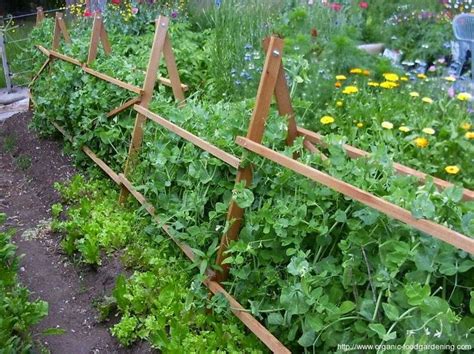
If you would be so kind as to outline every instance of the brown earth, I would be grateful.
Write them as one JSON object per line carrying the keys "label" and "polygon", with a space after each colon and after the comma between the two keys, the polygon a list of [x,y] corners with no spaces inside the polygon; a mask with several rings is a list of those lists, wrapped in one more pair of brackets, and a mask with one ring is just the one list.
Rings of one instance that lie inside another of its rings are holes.
{"label": "brown earth", "polygon": [[[106,259],[98,271],[76,266],[62,253],[59,245],[60,236],[53,233],[49,228],[50,210],[51,205],[59,201],[59,197],[53,187],[55,181],[66,181],[76,172],[70,160],[62,151],[62,144],[57,141],[40,139],[27,128],[32,114],[27,112],[18,114],[0,124],[0,211],[7,214],[7,223],[3,227],[16,229],[14,241],[18,248],[18,254],[22,255],[20,273],[20,280],[32,293],[32,298],[46,300],[49,304],[49,315],[34,329],[37,349],[45,348],[54,353],[62,354],[103,353],[142,353],[151,352],[147,344],[140,343],[132,348],[122,348],[110,334],[107,323],[98,323],[97,318],[98,314],[94,307],[93,302],[110,293],[117,275],[123,270],[118,257]],[[49,328],[62,328],[65,334],[44,337],[41,332]]]}

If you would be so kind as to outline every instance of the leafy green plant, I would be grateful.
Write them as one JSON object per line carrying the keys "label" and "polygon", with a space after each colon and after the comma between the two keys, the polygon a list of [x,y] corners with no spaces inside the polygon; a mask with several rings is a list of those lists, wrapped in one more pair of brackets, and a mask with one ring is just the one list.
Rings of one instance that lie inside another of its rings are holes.
{"label": "leafy green plant", "polygon": [[[48,304],[42,300],[30,301],[30,293],[26,288],[19,284],[17,276],[19,259],[16,254],[16,247],[10,242],[13,231],[2,231],[0,234],[0,334],[0,351],[9,352],[29,352],[32,348],[32,341],[31,328],[38,323],[48,314]],[[0,225],[4,222],[6,215],[0,212]]]}

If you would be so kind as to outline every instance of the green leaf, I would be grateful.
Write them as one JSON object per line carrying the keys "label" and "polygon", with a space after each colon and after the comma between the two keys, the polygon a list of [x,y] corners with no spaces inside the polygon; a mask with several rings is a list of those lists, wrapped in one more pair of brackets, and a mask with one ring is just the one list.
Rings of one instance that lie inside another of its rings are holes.
{"label": "green leaf", "polygon": [[419,219],[423,218],[430,219],[434,218],[436,215],[436,210],[434,205],[430,199],[428,194],[424,193],[418,195],[412,204],[411,212],[414,218]]}
{"label": "green leaf", "polygon": [[395,321],[399,319],[399,311],[397,307],[391,304],[387,303],[382,303],[382,306],[387,317],[389,319],[392,321]]}
{"label": "green leaf", "polygon": [[461,201],[463,197],[463,188],[461,188],[457,186],[452,186],[447,188],[441,193],[447,198],[447,199],[455,203],[457,203]]}
{"label": "green leaf", "polygon": [[278,312],[273,312],[268,315],[267,320],[269,325],[276,325],[278,326],[283,324],[284,319],[282,315]]}
{"label": "green leaf", "polygon": [[251,206],[254,201],[254,196],[252,191],[244,188],[240,190],[234,191],[233,198],[237,204],[240,208],[247,208]]}
{"label": "green leaf", "polygon": [[430,285],[426,285],[422,286],[421,285],[416,283],[411,283],[413,284],[407,284],[404,289],[405,293],[405,294],[408,298],[408,303],[413,306],[417,306],[421,304],[430,294],[431,290],[429,286]]}
{"label": "green leaf", "polygon": [[369,226],[374,224],[377,220],[380,214],[380,213],[370,208],[364,208],[353,213],[354,216],[359,218],[365,225]]}
{"label": "green leaf", "polygon": [[306,297],[302,290],[301,283],[296,284],[288,287],[284,287],[281,294],[280,298],[280,302],[283,307],[288,311],[290,315],[299,314],[305,314],[309,310],[309,306],[305,300]]}
{"label": "green leaf", "polygon": [[345,301],[339,306],[339,310],[341,314],[345,314],[350,312],[354,310],[356,308],[356,304],[354,302],[350,301]]}
{"label": "green leaf", "polygon": [[303,333],[303,334],[298,340],[298,344],[299,344],[303,347],[308,347],[313,345],[315,338],[315,331],[311,330]]}
{"label": "green leaf", "polygon": [[380,339],[384,340],[384,337],[386,333],[386,331],[383,325],[381,324],[376,324],[372,323],[371,325],[370,323],[368,327],[378,335]]}
{"label": "green leaf", "polygon": [[335,214],[334,217],[337,222],[344,223],[347,221],[347,216],[345,211],[341,210],[338,209]]}

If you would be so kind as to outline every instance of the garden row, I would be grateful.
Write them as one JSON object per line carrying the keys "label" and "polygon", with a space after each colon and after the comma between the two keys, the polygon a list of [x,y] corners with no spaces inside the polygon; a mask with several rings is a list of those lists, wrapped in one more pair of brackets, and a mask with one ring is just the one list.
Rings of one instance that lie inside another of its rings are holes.
{"label": "garden row", "polygon": [[[153,93],[155,78],[147,74],[140,105],[134,108],[139,114],[132,134],[133,120],[126,112],[112,118],[117,109],[104,114],[104,108],[117,106],[134,99],[113,88],[110,83],[126,89],[123,81],[111,78],[110,70],[115,69],[118,75],[127,75],[136,85],[140,70],[120,70],[114,63],[138,63],[140,51],[118,53],[88,66],[55,51],[44,50],[51,58],[66,59],[68,64],[53,60],[51,74],[57,79],[53,82],[39,78],[33,87],[33,95],[37,92],[35,125],[46,131],[50,120],[71,137],[75,144],[92,157],[126,190],[134,195],[152,215],[159,216],[159,223],[200,266],[202,280],[206,278],[207,266],[218,272],[230,265],[230,279],[225,283],[236,298],[249,302],[252,314],[262,319],[277,336],[293,348],[298,346],[329,349],[339,342],[356,342],[362,340],[400,342],[420,341],[441,325],[445,331],[435,338],[440,342],[464,342],[470,317],[464,305],[469,297],[468,287],[458,287],[473,267],[471,256],[421,234],[358,203],[354,203],[326,187],[315,186],[311,181],[293,174],[291,169],[337,190],[366,205],[374,207],[425,232],[445,239],[471,252],[472,240],[450,230],[445,226],[472,235],[473,206],[470,200],[473,192],[454,186],[438,191],[441,181],[427,178],[423,187],[416,188],[418,177],[397,175],[393,169],[411,170],[399,165],[393,165],[385,147],[381,145],[365,158],[349,159],[365,153],[341,144],[343,137],[330,134],[324,138],[296,126],[281,64],[282,42],[272,38],[247,138],[238,138],[239,144],[258,154],[235,158],[244,151],[232,143],[235,136],[245,136],[246,117],[253,101],[220,102],[204,107],[205,97],[187,99],[185,107],[174,106],[165,90]],[[86,32],[64,49],[74,56],[85,57],[84,37],[98,32]],[[141,128],[147,117],[193,143],[184,143],[157,126]],[[122,166],[127,156],[126,142],[131,134],[133,138],[125,176],[110,172]],[[166,45],[166,36],[157,26],[152,53]],[[281,113],[289,118],[289,126],[269,107],[274,89]],[[224,236],[219,256],[215,267],[216,242],[222,233],[237,240],[229,244]],[[57,84],[71,89],[70,97],[53,96]],[[452,284],[450,294],[436,295],[439,282]],[[260,338],[274,350],[275,341],[259,328]],[[348,84],[341,92],[350,99],[359,89]],[[170,71],[170,83],[175,93],[183,87]],[[382,133],[391,138],[393,123],[384,121]],[[400,86],[399,77],[386,75],[386,82],[393,82],[391,89]],[[395,327],[411,330],[410,335],[396,337]],[[152,55],[148,73],[154,72],[158,65],[156,56]],[[322,126],[335,122],[332,116],[321,117]],[[262,155],[290,169],[283,169],[257,156]],[[240,220],[243,208],[247,208],[244,225],[240,231]],[[419,321],[407,315],[416,311]],[[163,112],[166,120],[150,111]],[[205,279],[211,289],[218,284]],[[408,208],[410,213],[386,201]],[[322,143],[320,152],[312,143]],[[259,144],[261,139],[272,151]],[[234,184],[236,166],[238,184]],[[169,50],[166,64],[170,69]],[[351,184],[343,184],[337,179],[343,179]],[[246,312],[235,310],[240,317]],[[377,133],[367,139],[378,139]],[[355,325],[356,331],[345,330]],[[424,219],[437,221],[438,225]],[[178,46],[178,53],[185,49]]]}

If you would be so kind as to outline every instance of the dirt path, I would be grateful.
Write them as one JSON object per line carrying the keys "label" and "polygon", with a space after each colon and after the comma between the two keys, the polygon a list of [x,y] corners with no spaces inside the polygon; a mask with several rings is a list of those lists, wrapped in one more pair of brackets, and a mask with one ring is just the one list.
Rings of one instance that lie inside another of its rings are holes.
{"label": "dirt path", "polygon": [[[33,294],[33,298],[41,298],[49,303],[49,314],[36,328],[38,342],[53,353],[63,354],[102,353],[138,353],[149,352],[145,346],[137,346],[132,349],[122,349],[110,334],[106,325],[97,323],[96,318],[97,314],[92,305],[93,300],[98,298],[109,292],[113,286],[115,278],[121,270],[120,263],[117,259],[108,260],[97,273],[87,269],[77,270],[61,252],[58,237],[50,231],[48,225],[50,206],[60,199],[53,188],[54,181],[64,181],[70,178],[75,172],[69,159],[62,154],[60,144],[54,141],[40,140],[32,133],[28,131],[27,126],[31,117],[31,113],[21,113],[0,124],[0,211],[6,213],[8,217],[6,226],[16,228],[15,242],[18,247],[18,254],[25,254],[21,262],[20,278]],[[53,336],[40,336],[42,330],[55,327],[65,330],[64,334]]]}

